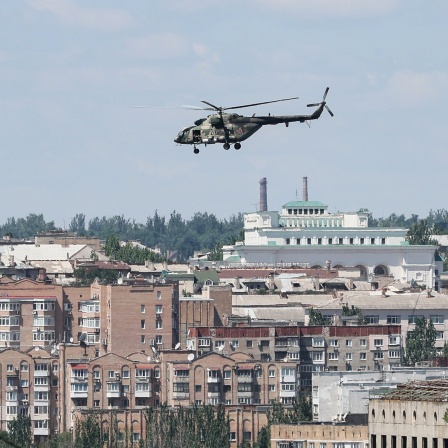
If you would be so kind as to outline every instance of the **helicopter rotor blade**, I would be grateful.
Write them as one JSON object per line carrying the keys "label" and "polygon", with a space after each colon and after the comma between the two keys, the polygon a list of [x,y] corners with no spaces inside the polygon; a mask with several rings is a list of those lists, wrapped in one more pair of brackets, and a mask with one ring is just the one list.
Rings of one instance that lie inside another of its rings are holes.
{"label": "helicopter rotor blade", "polygon": [[219,112],[223,110],[223,108],[216,106],[206,101],[200,101],[203,102],[205,104],[206,104],[212,107],[214,109],[205,109],[208,110],[215,110]]}
{"label": "helicopter rotor blade", "polygon": [[322,101],[319,103],[315,103],[307,104],[307,107],[319,107],[324,106],[325,108],[332,117],[335,115],[333,113],[327,105],[326,102],[326,98],[329,91],[329,87],[327,87],[324,93]]}
{"label": "helicopter rotor blade", "polygon": [[249,107],[267,104],[279,102],[288,101],[292,100],[299,99],[299,97],[294,97],[290,98],[275,100],[263,102],[261,102],[249,104],[237,106],[225,107],[221,109],[223,110],[236,109]]}
{"label": "helicopter rotor blade", "polygon": [[197,106],[183,105],[182,106],[183,109],[201,110],[206,110],[210,111],[211,110],[215,110],[215,109],[208,107],[210,108],[205,108]]}

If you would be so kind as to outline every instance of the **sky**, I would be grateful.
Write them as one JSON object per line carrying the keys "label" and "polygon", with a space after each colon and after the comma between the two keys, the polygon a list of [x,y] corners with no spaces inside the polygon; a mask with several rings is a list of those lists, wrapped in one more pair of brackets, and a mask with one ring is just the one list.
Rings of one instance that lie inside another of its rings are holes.
{"label": "sky", "polygon": [[[287,202],[302,198],[302,177],[308,176],[309,198],[328,204],[330,212],[369,209],[375,217],[415,213],[425,218],[430,211],[446,207],[447,162],[448,44],[448,2],[441,0],[229,0],[222,2],[206,0],[4,0],[0,1],[0,225],[9,217],[24,217],[31,213],[42,213],[47,221],[54,220],[57,226],[66,227],[75,214],[84,213],[87,218],[120,215],[143,223],[156,212],[167,217],[175,210],[188,220],[197,212],[210,212],[221,218],[259,209],[259,179],[268,178],[268,209],[279,210]],[[234,111],[247,114],[307,114],[313,111],[305,105],[320,101],[328,85],[327,102],[335,117],[325,113],[310,125],[295,123],[263,127],[236,150],[225,151],[220,144],[203,147],[197,156],[190,145],[178,145],[172,141],[182,128],[207,115],[205,111],[182,109],[182,105],[201,106],[202,99],[223,107],[299,96],[297,100]]]}

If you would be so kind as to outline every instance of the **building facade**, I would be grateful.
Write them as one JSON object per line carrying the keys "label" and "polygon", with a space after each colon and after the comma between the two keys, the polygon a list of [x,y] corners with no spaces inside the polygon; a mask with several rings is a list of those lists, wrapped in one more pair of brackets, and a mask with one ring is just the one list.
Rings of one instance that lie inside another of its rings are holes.
{"label": "building facade", "polygon": [[244,241],[232,246],[225,246],[223,260],[229,264],[247,266],[251,265],[294,266],[321,268],[326,266],[328,262],[334,267],[358,267],[362,279],[374,281],[376,277],[390,276],[400,281],[409,282],[413,281],[438,290],[442,267],[441,262],[435,259],[436,246],[426,245],[409,245],[405,239],[408,229],[392,228],[368,227],[368,212],[364,211],[348,213],[329,213],[327,205],[320,202],[306,200],[287,202],[280,211],[263,211],[244,214]]}

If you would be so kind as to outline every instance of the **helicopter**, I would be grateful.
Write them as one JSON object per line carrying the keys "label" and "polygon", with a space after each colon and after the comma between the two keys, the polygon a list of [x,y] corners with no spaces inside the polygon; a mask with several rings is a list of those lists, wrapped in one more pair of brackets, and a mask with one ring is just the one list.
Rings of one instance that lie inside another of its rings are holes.
{"label": "helicopter", "polygon": [[193,126],[183,128],[178,134],[174,141],[179,144],[184,144],[193,145],[193,152],[198,155],[199,151],[198,145],[203,144],[205,145],[210,144],[223,143],[223,148],[226,150],[230,149],[230,145],[234,144],[234,149],[239,150],[242,142],[250,137],[263,126],[283,123],[288,127],[290,122],[298,122],[302,123],[318,119],[325,108],[333,118],[333,113],[326,104],[326,98],[330,87],[327,87],[324,93],[322,101],[318,103],[307,104],[307,107],[318,107],[311,115],[294,115],[276,116],[272,115],[264,116],[244,116],[234,113],[229,113],[224,111],[250,107],[273,103],[294,100],[299,97],[288,98],[270,101],[227,107],[219,107],[207,101],[200,101],[210,107],[203,108],[191,106],[184,106],[195,109],[215,111],[215,113],[195,121]]}

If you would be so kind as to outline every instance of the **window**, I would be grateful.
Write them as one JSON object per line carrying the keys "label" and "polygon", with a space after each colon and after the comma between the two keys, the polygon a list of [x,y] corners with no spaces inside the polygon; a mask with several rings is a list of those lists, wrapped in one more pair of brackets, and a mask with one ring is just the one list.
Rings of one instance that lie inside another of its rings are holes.
{"label": "window", "polygon": [[329,346],[332,347],[338,347],[339,343],[337,339],[330,339],[329,342]]}
{"label": "window", "polygon": [[333,238],[328,238],[328,244],[331,245],[332,245],[333,241]]}
{"label": "window", "polygon": [[399,315],[388,315],[387,318],[387,324],[401,324],[401,316]]}
{"label": "window", "polygon": [[386,238],[381,238],[381,244],[384,245],[386,244]]}
{"label": "window", "polygon": [[269,391],[271,392],[275,392],[275,385],[271,384],[269,386]]}
{"label": "window", "polygon": [[374,359],[377,360],[384,359],[384,353],[382,352],[377,352],[379,351],[375,352],[374,353]]}
{"label": "window", "polygon": [[162,292],[161,291],[157,291],[157,299],[160,300],[161,300],[162,296]]}
{"label": "window", "polygon": [[364,347],[368,344],[366,344],[366,339],[360,339],[360,346]]}
{"label": "window", "polygon": [[137,368],[136,371],[136,377],[145,378],[149,378],[150,376],[150,369],[141,368]]}
{"label": "window", "polygon": [[398,358],[402,357],[400,355],[400,350],[390,350],[389,353],[389,358]]}
{"label": "window", "polygon": [[164,328],[162,326],[162,320],[160,319],[156,319],[155,327],[156,329],[160,329]]}
{"label": "window", "polygon": [[328,360],[330,361],[334,360],[338,360],[338,352],[332,352],[334,353],[329,352],[328,355]]}
{"label": "window", "polygon": [[129,370],[126,369],[122,371],[122,378],[129,378]]}
{"label": "window", "polygon": [[290,238],[286,238],[285,240],[285,244],[288,245],[290,244]]}
{"label": "window", "polygon": [[214,347],[217,349],[221,348],[219,347],[224,347],[225,343],[225,341],[223,340],[215,340],[214,343]]}
{"label": "window", "polygon": [[146,335],[142,335],[140,336],[141,340],[141,343],[144,344],[145,344],[146,337],[144,336]]}
{"label": "window", "polygon": [[224,370],[224,379],[231,379],[231,370]]}
{"label": "window", "polygon": [[239,341],[237,340],[232,340],[231,342],[231,346],[234,348],[238,348],[239,346]]}
{"label": "window", "polygon": [[108,373],[108,378],[111,379],[115,379],[115,371],[111,370],[109,370]]}
{"label": "window", "polygon": [[360,352],[359,355],[359,359],[362,360],[366,360],[367,358],[367,354],[364,352]]}
{"label": "window", "polygon": [[433,324],[444,324],[444,316],[442,315],[430,315],[430,320],[431,320]]}
{"label": "window", "polygon": [[195,391],[196,393],[200,393],[202,390],[202,385],[195,385]]}
{"label": "window", "polygon": [[415,324],[417,320],[422,319],[424,319],[424,316],[422,315],[409,315],[408,318],[408,323],[411,324]]}
{"label": "window", "polygon": [[389,345],[399,345],[400,343],[400,337],[398,336],[389,336]]}
{"label": "window", "polygon": [[307,244],[310,245],[312,244],[312,239],[311,238],[307,238]]}
{"label": "window", "polygon": [[373,245],[375,244],[375,238],[370,238],[370,244]]}
{"label": "window", "polygon": [[350,361],[354,358],[353,357],[352,353],[346,353],[345,358],[346,361]]}
{"label": "window", "polygon": [[313,347],[324,347],[324,338],[314,338],[313,337],[312,342]]}
{"label": "window", "polygon": [[366,323],[369,324],[379,324],[379,315],[366,315],[364,318]]}
{"label": "window", "polygon": [[199,338],[198,345],[200,347],[209,347],[210,345],[210,339],[206,338]]}
{"label": "window", "polygon": [[295,383],[282,383],[281,386],[281,390],[284,391],[295,391]]}
{"label": "window", "polygon": [[383,344],[383,339],[374,339],[374,345],[377,346],[382,346]]}
{"label": "window", "polygon": [[145,320],[141,320],[141,329],[145,329]]}
{"label": "window", "polygon": [[347,339],[346,342],[346,346],[348,347],[352,347],[353,345],[352,341],[351,339]]}
{"label": "window", "polygon": [[162,336],[160,335],[156,335],[155,340],[155,344],[157,345],[161,345],[162,343]]}
{"label": "window", "polygon": [[143,303],[141,306],[141,312],[143,315],[146,311],[145,305]]}
{"label": "window", "polygon": [[[75,378],[80,378],[82,379],[87,378],[88,374],[88,370],[86,369],[73,369],[71,373],[71,376]],[[35,378],[35,383],[36,381],[39,378]]]}
{"label": "window", "polygon": [[269,376],[270,378],[274,378],[275,376],[275,369],[269,369]]}
{"label": "window", "polygon": [[162,314],[163,309],[162,305],[156,305],[156,314]]}
{"label": "window", "polygon": [[444,332],[442,331],[436,331],[436,340],[443,340],[444,338]]}
{"label": "window", "polygon": [[253,348],[253,341],[251,340],[247,340],[246,343],[246,347],[249,348]]}
{"label": "window", "polygon": [[311,357],[313,361],[323,361],[324,357],[324,352],[320,351],[318,352],[312,352]]}

